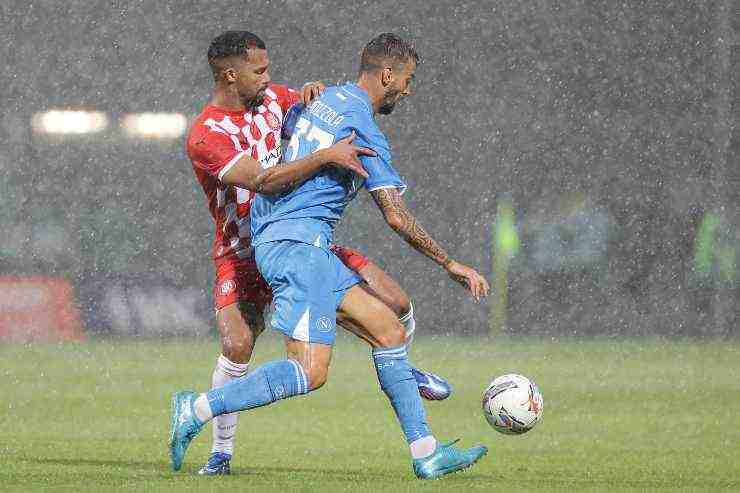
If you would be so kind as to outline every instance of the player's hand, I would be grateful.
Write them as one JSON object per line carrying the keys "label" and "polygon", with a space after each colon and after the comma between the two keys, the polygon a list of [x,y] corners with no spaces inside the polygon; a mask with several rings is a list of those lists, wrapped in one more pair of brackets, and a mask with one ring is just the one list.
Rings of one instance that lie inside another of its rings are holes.
{"label": "player's hand", "polygon": [[305,83],[302,89],[302,100],[304,105],[307,106],[315,99],[319,97],[326,87],[324,83],[320,81],[316,81],[312,82]]}
{"label": "player's hand", "polygon": [[350,135],[342,139],[335,144],[325,150],[327,155],[327,159],[332,165],[347,169],[365,178],[369,176],[359,159],[359,155],[372,156],[376,156],[376,153],[370,149],[353,145],[352,143],[355,138],[354,130]]}
{"label": "player's hand", "polygon": [[470,291],[473,297],[478,301],[483,297],[488,296],[490,288],[488,283],[484,277],[475,270],[463,264],[450,260],[446,266],[447,273],[453,280],[459,283]]}

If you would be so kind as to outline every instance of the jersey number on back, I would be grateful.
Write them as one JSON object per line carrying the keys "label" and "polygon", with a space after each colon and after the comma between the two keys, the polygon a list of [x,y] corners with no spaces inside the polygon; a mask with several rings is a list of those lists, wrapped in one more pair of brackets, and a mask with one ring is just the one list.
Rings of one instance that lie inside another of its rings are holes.
{"label": "jersey number on back", "polygon": [[330,147],[334,142],[335,136],[328,132],[311,123],[308,119],[301,117],[295,125],[295,129],[289,144],[289,148],[292,152],[289,161],[295,160],[298,154],[301,138],[312,146],[310,153],[316,152],[318,150]]}

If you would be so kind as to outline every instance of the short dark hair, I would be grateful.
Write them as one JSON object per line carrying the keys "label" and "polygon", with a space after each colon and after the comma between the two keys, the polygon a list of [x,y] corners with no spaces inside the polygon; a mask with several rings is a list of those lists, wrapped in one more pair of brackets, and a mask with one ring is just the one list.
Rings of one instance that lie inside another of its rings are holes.
{"label": "short dark hair", "polygon": [[233,56],[242,56],[247,55],[249,49],[265,49],[265,44],[263,40],[253,33],[246,31],[226,31],[215,38],[211,43],[208,50],[208,61],[211,67],[215,69],[214,64],[219,60]]}
{"label": "short dark hair", "polygon": [[360,73],[371,72],[383,68],[385,62],[390,60],[395,65],[401,63],[405,63],[413,59],[418,65],[420,58],[413,44],[392,33],[382,33],[370,41],[363,50],[361,57]]}

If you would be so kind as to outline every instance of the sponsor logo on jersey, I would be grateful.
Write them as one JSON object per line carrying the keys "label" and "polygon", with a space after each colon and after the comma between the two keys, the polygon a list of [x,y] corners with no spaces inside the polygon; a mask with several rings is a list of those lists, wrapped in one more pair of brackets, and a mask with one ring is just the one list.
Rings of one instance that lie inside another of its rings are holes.
{"label": "sponsor logo on jersey", "polygon": [[279,163],[282,156],[281,147],[277,146],[265,156],[260,160],[261,166],[262,164],[263,169],[267,169]]}

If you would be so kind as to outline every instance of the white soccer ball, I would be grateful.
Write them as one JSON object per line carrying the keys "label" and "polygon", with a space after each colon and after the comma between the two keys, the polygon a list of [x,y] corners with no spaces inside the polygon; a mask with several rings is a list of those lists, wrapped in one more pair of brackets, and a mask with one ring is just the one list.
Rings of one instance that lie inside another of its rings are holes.
{"label": "white soccer ball", "polygon": [[522,434],[532,429],[541,419],[543,408],[543,396],[535,383],[522,375],[514,374],[507,374],[495,378],[484,392],[482,404],[484,414],[488,422],[495,430],[505,434]]}

